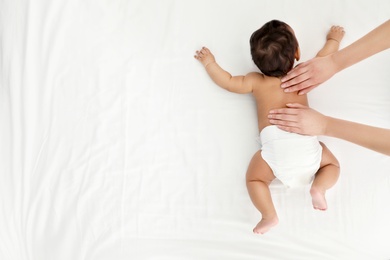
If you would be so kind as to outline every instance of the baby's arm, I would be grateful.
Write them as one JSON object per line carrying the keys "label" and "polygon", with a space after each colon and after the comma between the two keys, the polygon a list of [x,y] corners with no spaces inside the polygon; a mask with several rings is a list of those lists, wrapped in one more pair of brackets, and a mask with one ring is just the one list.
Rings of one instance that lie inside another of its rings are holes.
{"label": "baby's arm", "polygon": [[252,84],[250,78],[252,77],[244,76],[233,76],[229,73],[221,68],[216,62],[214,56],[207,47],[203,47],[200,51],[196,51],[196,55],[194,57],[202,63],[212,80],[219,86],[231,92],[239,93],[244,94],[252,92]]}
{"label": "baby's arm", "polygon": [[332,26],[328,33],[326,38],[326,42],[323,48],[317,53],[316,57],[321,57],[329,55],[337,51],[338,51],[340,42],[342,39],[345,33],[344,28],[339,26]]}

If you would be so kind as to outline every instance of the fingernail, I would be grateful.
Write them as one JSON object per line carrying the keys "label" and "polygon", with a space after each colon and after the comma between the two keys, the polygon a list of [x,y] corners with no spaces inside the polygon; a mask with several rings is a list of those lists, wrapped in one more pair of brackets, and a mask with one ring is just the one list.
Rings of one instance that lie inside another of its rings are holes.
{"label": "fingernail", "polygon": [[285,84],[283,82],[281,85],[281,88],[285,88]]}
{"label": "fingernail", "polygon": [[290,90],[288,89],[284,89],[284,92],[290,92]]}

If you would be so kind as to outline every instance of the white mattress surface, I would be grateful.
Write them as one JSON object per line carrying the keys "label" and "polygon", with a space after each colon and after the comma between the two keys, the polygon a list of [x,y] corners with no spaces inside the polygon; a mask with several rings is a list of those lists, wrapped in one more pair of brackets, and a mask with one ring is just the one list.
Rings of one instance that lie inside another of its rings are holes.
{"label": "white mattress surface", "polygon": [[[271,19],[286,21],[295,30],[302,52],[302,61],[311,59],[322,46],[330,25],[342,25],[346,32],[341,47],[345,47],[388,19],[390,15],[390,2],[385,0],[372,1],[364,0],[295,1],[279,0],[196,0],[55,0],[1,0],[0,9],[0,260],[101,260],[105,259],[168,260],[222,259],[227,260],[272,259],[354,259],[390,260],[390,158],[341,140],[320,136],[342,164],[339,182],[327,194],[329,210],[321,212],[312,209],[309,188],[286,189],[277,181],[271,184],[271,191],[281,223],[265,235],[254,235],[251,231],[261,216],[250,201],[245,184],[245,173],[250,159],[259,148],[256,139],[258,132],[254,99],[249,95],[240,95],[226,92],[211,81],[200,63],[193,58],[194,51],[206,45],[213,51],[219,64],[234,75],[245,74],[256,69],[250,58],[249,41],[250,34]],[[390,51],[385,51],[341,72],[309,94],[310,105],[324,114],[390,129]]]}

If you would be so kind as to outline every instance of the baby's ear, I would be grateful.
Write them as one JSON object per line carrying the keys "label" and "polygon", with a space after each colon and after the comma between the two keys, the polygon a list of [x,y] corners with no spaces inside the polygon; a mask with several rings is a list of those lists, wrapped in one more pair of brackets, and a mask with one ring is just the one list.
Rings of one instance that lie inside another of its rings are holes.
{"label": "baby's ear", "polygon": [[300,57],[301,55],[299,46],[298,45],[296,52],[295,51],[295,56],[294,56],[297,62],[298,61],[300,60]]}

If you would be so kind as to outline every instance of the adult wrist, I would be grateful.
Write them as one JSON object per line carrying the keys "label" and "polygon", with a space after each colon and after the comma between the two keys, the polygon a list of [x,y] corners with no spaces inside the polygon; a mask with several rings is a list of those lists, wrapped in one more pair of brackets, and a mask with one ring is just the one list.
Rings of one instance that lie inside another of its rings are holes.
{"label": "adult wrist", "polygon": [[347,58],[343,57],[343,51],[341,50],[330,55],[331,60],[332,64],[333,72],[335,74],[339,72],[349,66],[345,63],[349,60]]}
{"label": "adult wrist", "polygon": [[332,136],[332,122],[333,118],[329,116],[325,116],[324,114],[323,118],[323,122],[322,133],[321,135],[328,136]]}

